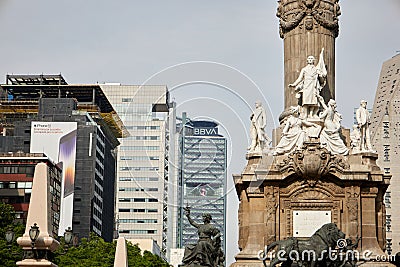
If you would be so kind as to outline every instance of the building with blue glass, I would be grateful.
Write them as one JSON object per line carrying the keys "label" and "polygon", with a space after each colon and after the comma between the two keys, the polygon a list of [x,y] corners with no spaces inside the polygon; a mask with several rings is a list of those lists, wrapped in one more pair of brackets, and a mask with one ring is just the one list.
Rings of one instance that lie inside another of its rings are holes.
{"label": "building with blue glass", "polygon": [[183,248],[189,244],[195,244],[198,240],[198,236],[197,229],[191,225],[184,214],[184,207],[191,207],[191,216],[197,223],[202,223],[202,214],[207,213],[211,214],[212,218],[212,222],[220,231],[222,235],[222,248],[225,254],[226,218],[226,190],[227,168],[227,139],[218,133],[218,123],[206,120],[191,120],[187,118],[185,113],[182,114],[182,122],[177,124],[178,134],[178,144],[179,153],[176,153],[178,157],[178,205],[177,236],[177,248]]}

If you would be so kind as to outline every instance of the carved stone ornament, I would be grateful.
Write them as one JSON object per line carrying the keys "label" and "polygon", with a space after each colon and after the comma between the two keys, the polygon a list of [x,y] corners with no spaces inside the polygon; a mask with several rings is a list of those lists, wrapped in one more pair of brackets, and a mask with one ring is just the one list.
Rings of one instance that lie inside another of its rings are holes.
{"label": "carved stone ornament", "polygon": [[314,22],[333,32],[336,38],[339,30],[338,17],[341,14],[338,0],[325,1],[317,0],[298,0],[296,1],[280,0],[278,1],[277,16],[280,20],[280,34],[282,39],[285,33],[300,25],[304,18],[304,24],[307,30],[312,30]]}
{"label": "carved stone ornament", "polygon": [[319,143],[315,142],[304,142],[303,146],[301,150],[297,150],[291,153],[279,164],[280,172],[292,173],[296,173],[300,177],[301,177],[311,186],[315,186],[321,176],[323,176],[329,173],[333,173],[338,171],[341,172],[345,169],[349,169],[350,165],[346,162],[345,158],[339,155],[333,155],[325,148],[321,147]]}

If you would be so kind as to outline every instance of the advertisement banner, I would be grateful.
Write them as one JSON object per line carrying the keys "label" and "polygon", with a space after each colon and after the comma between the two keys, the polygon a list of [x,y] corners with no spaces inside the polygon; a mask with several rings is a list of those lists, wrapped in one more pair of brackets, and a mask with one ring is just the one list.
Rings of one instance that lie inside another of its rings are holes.
{"label": "advertisement banner", "polygon": [[77,122],[38,122],[34,121],[31,125],[31,136],[30,153],[45,153],[50,159],[59,164],[62,168],[61,195],[60,217],[59,232],[59,236],[63,235],[66,228],[72,227],[73,203],[74,188],[75,172],[76,152],[77,126]]}

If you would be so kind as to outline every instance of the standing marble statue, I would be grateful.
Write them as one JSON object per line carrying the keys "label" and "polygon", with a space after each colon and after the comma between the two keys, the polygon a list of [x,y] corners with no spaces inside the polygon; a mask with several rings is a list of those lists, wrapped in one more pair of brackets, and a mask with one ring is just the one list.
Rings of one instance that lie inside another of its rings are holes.
{"label": "standing marble statue", "polygon": [[267,136],[265,132],[265,128],[267,123],[267,119],[265,110],[262,106],[261,101],[256,101],[255,105],[255,109],[251,115],[250,118],[251,122],[250,129],[251,144],[249,148],[248,147],[249,152],[260,152],[264,149],[265,145],[270,143],[271,139]]}
{"label": "standing marble statue", "polygon": [[297,149],[302,149],[303,144],[307,137],[307,132],[303,128],[303,126],[312,127],[317,127],[317,125],[315,124],[299,118],[300,113],[299,110],[299,106],[295,107],[291,107],[291,111],[289,116],[285,123],[285,125],[282,132],[282,136],[280,141],[276,147],[274,153],[274,155],[286,154],[291,152]]}
{"label": "standing marble statue", "polygon": [[304,110],[306,118],[316,118],[319,107],[318,99],[317,98],[319,95],[321,90],[324,86],[326,82],[327,71],[325,65],[323,55],[324,49],[322,48],[317,66],[314,65],[315,61],[314,56],[307,56],[307,64],[301,71],[296,81],[288,85],[290,87],[295,87],[296,94],[296,98],[301,98],[301,104]]}
{"label": "standing marble statue", "polygon": [[360,151],[373,151],[370,140],[370,134],[369,130],[370,120],[370,114],[366,107],[367,105],[367,101],[363,100],[361,100],[360,105],[356,112],[356,119],[358,124],[358,128],[360,129],[361,138],[360,147]]}
{"label": "standing marble statue", "polygon": [[190,244],[185,246],[184,256],[182,261],[184,266],[199,266],[216,267],[220,267],[224,266],[224,261],[225,259],[224,254],[221,248],[221,234],[219,230],[214,226],[210,223],[212,218],[210,214],[206,213],[202,215],[204,224],[197,224],[190,216],[190,207],[185,207],[185,214],[191,225],[197,228],[199,239],[197,244]]}
{"label": "standing marble statue", "polygon": [[326,105],[322,96],[318,96],[318,99],[324,110],[320,115],[320,117],[324,122],[324,127],[321,133],[320,138],[321,145],[327,148],[332,154],[336,154],[347,155],[349,151],[348,150],[340,136],[341,124],[340,125],[341,120],[341,116],[336,110],[336,100],[330,99],[327,105]]}

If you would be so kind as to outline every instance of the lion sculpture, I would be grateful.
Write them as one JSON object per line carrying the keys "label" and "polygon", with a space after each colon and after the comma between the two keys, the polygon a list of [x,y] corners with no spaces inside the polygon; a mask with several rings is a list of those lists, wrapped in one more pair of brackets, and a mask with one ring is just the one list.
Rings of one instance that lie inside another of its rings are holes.
{"label": "lion sculpture", "polygon": [[[277,253],[273,259],[271,260],[270,267],[274,267],[278,264],[282,262],[282,266],[291,266],[294,258],[298,265],[299,266],[305,266],[316,267],[319,262],[325,262],[325,266],[329,250],[335,249],[338,240],[345,238],[345,234],[333,223],[327,223],[319,229],[309,238],[305,240],[292,237],[282,240],[276,241],[269,245],[264,253],[266,253],[273,248],[277,246]],[[267,266],[265,260],[264,261],[264,266]]]}

